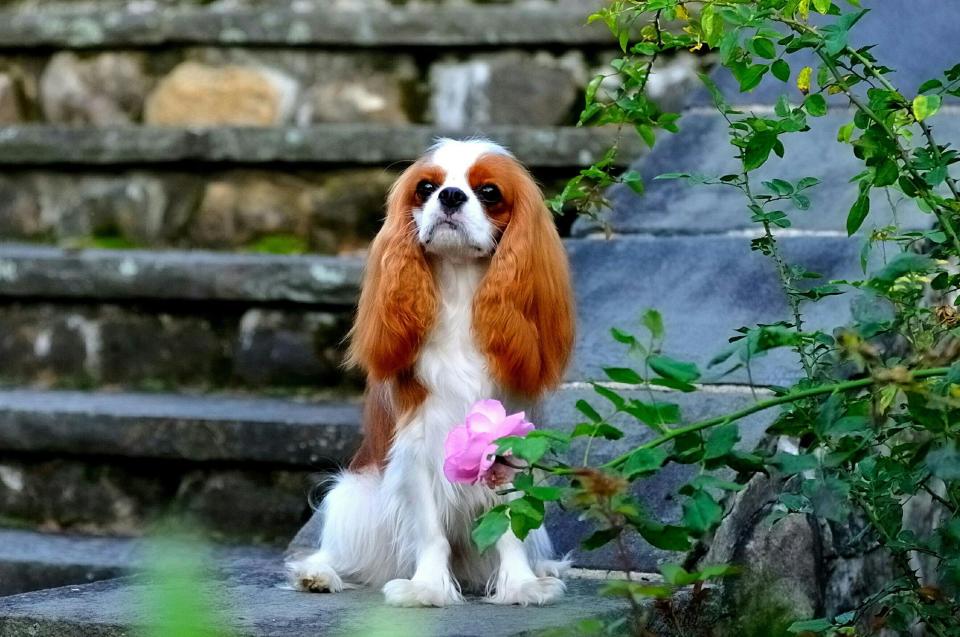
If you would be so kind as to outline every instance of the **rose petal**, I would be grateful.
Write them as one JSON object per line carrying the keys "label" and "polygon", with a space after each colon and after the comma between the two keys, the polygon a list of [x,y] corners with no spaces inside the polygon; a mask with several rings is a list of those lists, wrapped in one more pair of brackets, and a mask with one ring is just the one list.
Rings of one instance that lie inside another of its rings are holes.
{"label": "rose petal", "polygon": [[486,434],[494,430],[498,421],[491,421],[485,414],[477,413],[470,413],[466,419],[465,426],[470,435]]}
{"label": "rose petal", "polygon": [[506,412],[504,406],[499,400],[492,399],[477,401],[470,410],[470,414],[481,414],[488,418],[491,423],[496,423],[502,420],[506,417]]}
{"label": "rose petal", "polygon": [[445,443],[445,456],[449,457],[461,452],[465,448],[468,443],[470,436],[467,425],[459,425],[449,433]]}
{"label": "rose petal", "polygon": [[507,417],[497,425],[492,433],[495,439],[510,436],[518,436],[523,437],[534,428],[532,424],[526,421],[524,412],[518,412]]}

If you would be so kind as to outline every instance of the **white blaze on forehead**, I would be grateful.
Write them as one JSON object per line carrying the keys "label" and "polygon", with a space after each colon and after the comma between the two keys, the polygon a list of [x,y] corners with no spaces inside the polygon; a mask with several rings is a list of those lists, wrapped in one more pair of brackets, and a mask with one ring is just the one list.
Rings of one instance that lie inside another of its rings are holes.
{"label": "white blaze on forehead", "polygon": [[456,140],[444,138],[439,140],[428,152],[428,162],[443,169],[447,176],[447,182],[454,181],[466,182],[469,170],[482,155],[491,154],[513,156],[505,148],[491,141],[482,139],[472,140]]}

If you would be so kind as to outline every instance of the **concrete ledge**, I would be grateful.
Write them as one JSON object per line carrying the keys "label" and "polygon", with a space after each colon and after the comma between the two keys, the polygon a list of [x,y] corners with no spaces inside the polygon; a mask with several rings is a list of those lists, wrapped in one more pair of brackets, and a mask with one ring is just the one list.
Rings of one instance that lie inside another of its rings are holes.
{"label": "concrete ledge", "polygon": [[68,585],[77,585],[120,576],[133,565],[135,541],[130,539],[48,534],[16,530],[0,530],[0,596],[10,595],[37,590]]}
{"label": "concrete ledge", "polygon": [[279,400],[184,396],[164,394],[108,394],[27,390],[0,391],[0,449],[4,452],[24,452],[184,460],[196,462],[248,462],[309,467],[325,466],[348,460],[359,441],[360,406],[347,403],[337,404],[300,403]]}
{"label": "concrete ledge", "polygon": [[203,301],[281,302],[318,305],[352,306],[356,298],[362,271],[362,260],[358,257],[309,257],[181,251],[69,250],[40,246],[0,243],[0,297],[64,298],[93,300],[156,299]]}
{"label": "concrete ledge", "polygon": [[612,45],[611,35],[601,24],[585,25],[591,10],[592,1],[581,8],[507,6],[503,7],[447,6],[388,9],[300,11],[284,7],[264,8],[133,10],[0,12],[0,41],[2,48],[13,49],[44,47],[81,49],[119,47],[144,47],[197,44],[227,46],[249,45],[299,47],[483,47],[521,45],[575,47]]}
{"label": "concrete ledge", "polygon": [[[254,637],[314,637],[318,635],[356,635],[363,634],[428,635],[442,637],[489,635],[506,636],[539,634],[547,629],[572,630],[578,621],[594,617],[615,617],[625,612],[623,601],[597,595],[598,580],[569,580],[567,595],[557,604],[546,607],[503,607],[480,603],[477,598],[468,598],[467,605],[438,609],[394,609],[384,605],[381,592],[369,589],[351,590],[332,595],[307,594],[284,589],[280,553],[237,551],[215,551],[211,564],[218,573],[218,579],[188,593],[202,596],[234,635]],[[0,598],[0,634],[9,637],[49,635],[96,637],[116,637],[140,633],[149,620],[143,600],[157,599],[159,583],[133,577]]]}
{"label": "concrete ledge", "polygon": [[[43,165],[67,166],[142,165],[193,163],[247,165],[283,163],[353,165],[377,165],[414,160],[439,137],[489,137],[504,145],[530,168],[550,168],[587,166],[600,158],[616,142],[617,130],[562,127],[489,126],[481,130],[446,130],[420,125],[398,126],[379,124],[328,124],[306,127],[247,127],[185,128],[140,126],[95,128],[34,125],[0,127],[0,165],[23,167]],[[619,157],[625,163],[643,152],[635,135],[623,135]]]}

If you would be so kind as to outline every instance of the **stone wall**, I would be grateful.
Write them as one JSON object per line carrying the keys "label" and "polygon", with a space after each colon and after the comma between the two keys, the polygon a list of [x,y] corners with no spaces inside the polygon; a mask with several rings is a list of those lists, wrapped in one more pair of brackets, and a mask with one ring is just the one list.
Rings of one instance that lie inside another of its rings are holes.
{"label": "stone wall", "polygon": [[[583,25],[590,6],[569,0],[480,3],[378,1],[318,3],[306,0],[253,3],[67,1],[53,4],[22,0],[0,4],[0,126],[40,125],[93,131],[132,127],[308,129],[360,124],[396,131],[419,126],[459,135],[487,133],[492,125],[528,130],[551,129],[575,125],[586,83],[617,54],[602,25]],[[132,154],[111,162],[107,169],[76,165],[66,172],[55,166],[0,175],[0,239],[39,241],[82,247],[187,247],[333,253],[362,248],[379,225],[386,188],[404,164],[391,161],[352,167],[359,161],[278,167],[261,163],[246,170],[228,164],[213,167],[190,160],[158,168],[148,156]],[[670,61],[655,83],[665,95],[683,95],[701,62],[692,57]],[[573,171],[545,169],[535,163],[532,167],[550,194]],[[0,163],[21,165],[22,156],[5,159],[0,148]],[[572,169],[591,157],[583,157],[566,162]],[[422,148],[400,154],[408,161]],[[55,151],[46,164],[60,162]]]}

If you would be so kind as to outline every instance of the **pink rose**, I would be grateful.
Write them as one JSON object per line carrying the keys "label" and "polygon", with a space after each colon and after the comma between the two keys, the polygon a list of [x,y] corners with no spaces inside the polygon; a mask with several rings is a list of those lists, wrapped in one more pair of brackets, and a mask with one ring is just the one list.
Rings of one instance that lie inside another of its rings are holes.
{"label": "pink rose", "polygon": [[513,436],[525,437],[535,426],[525,420],[525,412],[507,415],[504,406],[497,400],[490,399],[477,402],[472,408],[464,424],[453,429],[447,437],[445,449],[444,475],[452,482],[477,484],[483,482],[493,486],[509,482],[515,473],[515,469],[497,461],[496,451],[498,446],[494,441],[504,437]]}

